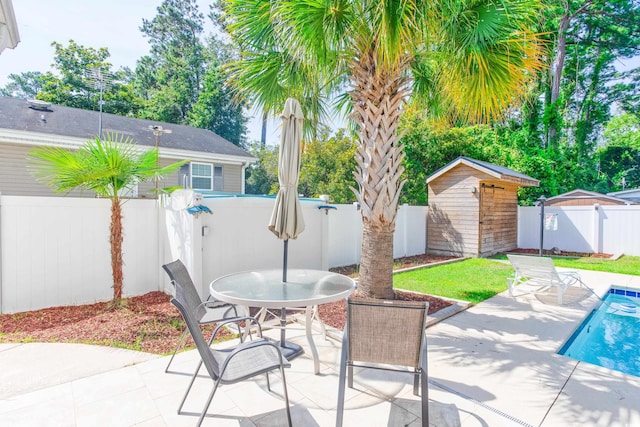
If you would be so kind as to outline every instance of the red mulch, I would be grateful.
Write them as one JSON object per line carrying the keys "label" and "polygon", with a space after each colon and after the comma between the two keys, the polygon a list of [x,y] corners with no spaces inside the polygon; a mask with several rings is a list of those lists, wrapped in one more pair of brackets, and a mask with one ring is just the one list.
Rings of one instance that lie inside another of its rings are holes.
{"label": "red mulch", "polygon": [[[115,309],[107,302],[86,305],[57,307],[13,314],[0,315],[0,343],[15,342],[69,342],[107,345],[124,344],[133,349],[159,354],[167,354],[172,352],[183,330],[183,322],[178,311],[170,302],[170,296],[162,292],[150,292],[145,295],[129,298],[125,307]],[[344,300],[320,306],[319,311],[320,319],[327,324],[340,329],[344,327],[346,313]],[[407,300],[428,300],[430,304],[429,314],[451,304],[446,301],[431,296],[395,291],[397,298]],[[437,257],[425,255],[396,260],[395,269],[447,260],[452,257]],[[357,265],[332,270],[357,274]],[[212,326],[207,326],[204,331],[211,333]],[[194,345],[189,337],[187,346]]]}

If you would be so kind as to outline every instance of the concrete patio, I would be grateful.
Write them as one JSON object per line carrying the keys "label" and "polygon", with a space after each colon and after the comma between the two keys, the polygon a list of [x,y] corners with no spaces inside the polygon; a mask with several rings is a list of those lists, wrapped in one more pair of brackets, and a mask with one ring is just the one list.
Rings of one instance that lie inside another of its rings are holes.
{"label": "concrete patio", "polygon": [[[640,378],[559,356],[556,352],[595,304],[597,297],[576,289],[567,295],[565,306],[557,306],[554,296],[520,295],[510,299],[505,292],[428,328],[431,425],[436,426],[640,426]],[[168,358],[114,348],[68,344],[29,344],[0,344],[0,426],[193,426],[211,388],[211,381],[204,377],[197,381],[184,409],[194,415],[177,415],[176,410],[199,356],[195,351],[181,352],[172,366],[173,373],[163,373]],[[412,376],[364,369],[356,374],[355,389],[346,389],[345,426],[420,426],[420,399],[412,394]],[[307,354],[294,359],[286,374],[295,426],[331,426],[335,424],[340,341],[315,336],[321,359],[321,375],[313,375],[313,362]],[[218,426],[280,426],[286,423],[280,379],[273,375],[271,393],[267,392],[264,377],[219,389],[203,425]],[[640,277],[597,272],[581,271],[584,280],[601,296],[612,284],[640,288]],[[307,343],[302,331],[290,330],[287,337],[305,347]]]}

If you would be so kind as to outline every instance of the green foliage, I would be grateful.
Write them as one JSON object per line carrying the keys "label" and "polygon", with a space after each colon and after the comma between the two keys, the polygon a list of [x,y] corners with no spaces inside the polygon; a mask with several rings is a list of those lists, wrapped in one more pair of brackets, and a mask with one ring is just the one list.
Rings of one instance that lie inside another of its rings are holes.
{"label": "green foliage", "polygon": [[259,142],[255,142],[246,149],[251,155],[259,159],[257,163],[249,166],[246,171],[245,193],[249,194],[275,194],[278,190],[278,178],[277,174],[278,154],[278,147],[263,145]]}
{"label": "green foliage", "polygon": [[130,71],[126,68],[114,71],[111,64],[107,61],[110,55],[106,48],[95,49],[90,47],[84,47],[70,39],[68,47],[54,41],[52,45],[55,49],[54,60],[52,67],[57,71],[58,75],[48,72],[26,72],[19,75],[13,74],[9,76],[9,82],[2,91],[2,95],[23,98],[34,98],[60,105],[96,111],[100,109],[100,98],[102,89],[103,111],[123,115],[135,115],[140,105],[133,93],[133,87],[130,83],[131,77]]}
{"label": "green foliage", "polygon": [[37,180],[51,186],[54,191],[60,193],[66,193],[76,188],[93,191],[99,196],[108,197],[115,201],[119,199],[120,192],[135,185],[140,182],[148,181],[175,172],[185,161],[178,162],[162,168],[158,168],[158,154],[156,148],[141,153],[134,141],[122,135],[116,134],[108,134],[102,139],[96,138],[87,142],[76,151],[57,147],[39,147],[29,152],[31,170]]}
{"label": "green foliage", "polygon": [[324,141],[314,140],[305,144],[303,153],[301,157],[301,170],[298,191],[308,197],[317,197],[322,194],[329,195],[330,201],[334,203],[350,203],[356,200],[351,188],[355,188],[357,184],[353,175],[356,166],[355,155],[357,141],[352,137],[345,136],[344,131],[340,130],[336,135],[329,138]]}
{"label": "green foliage", "polygon": [[142,117],[171,123],[186,124],[210,130],[237,145],[242,146],[245,141],[247,119],[243,115],[243,102],[233,99],[233,95],[226,82],[228,77],[222,70],[222,64],[235,56],[234,52],[218,38],[210,37],[206,45],[201,39],[203,32],[204,16],[199,10],[196,0],[164,0],[157,10],[157,15],[151,20],[144,20],[141,30],[148,39],[151,47],[150,55],[139,58],[133,79],[136,92],[144,101],[144,107],[140,113]]}
{"label": "green foliage", "polygon": [[187,116],[187,123],[193,126],[210,130],[236,145],[244,145],[247,121],[242,112],[243,105],[235,103],[232,99],[231,92],[225,87],[224,76],[220,68],[213,62],[205,72],[202,90],[198,93],[198,98],[192,109]]}
{"label": "green foliage", "polygon": [[597,158],[599,162],[599,180],[597,188],[603,192],[618,191],[627,188],[640,187],[640,119],[635,115],[625,114],[614,118],[609,122],[605,130],[605,144],[597,150]]}
{"label": "green foliage", "polygon": [[0,89],[0,96],[10,97],[24,99],[34,99],[37,97],[38,93],[42,91],[47,78],[54,78],[50,73],[47,77],[40,72],[34,72],[30,71],[19,74],[10,74],[8,77],[8,82],[5,87]]}
{"label": "green foliage", "polygon": [[418,116],[413,116],[404,121],[405,134],[402,140],[406,155],[404,162],[405,170],[403,178],[407,180],[401,195],[401,202],[416,205],[425,205],[427,201],[427,192],[426,181],[427,177],[459,156],[465,156],[480,160],[506,165],[511,157],[511,149],[506,145],[502,145],[498,134],[488,126],[481,125],[465,127],[439,128]]}

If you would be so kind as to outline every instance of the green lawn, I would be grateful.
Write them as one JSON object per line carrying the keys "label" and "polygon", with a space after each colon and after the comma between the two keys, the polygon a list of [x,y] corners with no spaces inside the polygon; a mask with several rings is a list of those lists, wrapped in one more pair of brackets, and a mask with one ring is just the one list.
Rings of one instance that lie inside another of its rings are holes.
{"label": "green lawn", "polygon": [[453,263],[399,273],[394,275],[394,288],[408,290],[477,303],[489,298],[507,289],[507,278],[513,274],[511,265],[488,259],[475,258]]}
{"label": "green lawn", "polygon": [[[586,257],[576,258],[552,257],[555,266],[576,269],[590,270],[607,272],[634,275],[640,275],[640,256],[629,256],[625,255],[616,260]],[[506,255],[498,255],[492,258],[506,260]]]}
{"label": "green lawn", "polygon": [[[513,269],[510,264],[496,261],[508,259],[503,255],[499,255],[489,259],[475,258],[453,263],[399,273],[394,275],[394,288],[414,291],[439,296],[468,301],[475,304],[507,289],[507,278],[513,274]],[[615,261],[601,258],[553,258],[554,265],[561,267],[636,275],[640,275],[640,257],[634,256],[624,256]]]}

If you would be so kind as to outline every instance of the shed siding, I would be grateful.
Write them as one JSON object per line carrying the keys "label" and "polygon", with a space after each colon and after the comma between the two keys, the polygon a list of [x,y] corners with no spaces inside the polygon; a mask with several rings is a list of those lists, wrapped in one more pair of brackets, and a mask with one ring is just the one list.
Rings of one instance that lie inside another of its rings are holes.
{"label": "shed siding", "polygon": [[[433,254],[463,256],[476,256],[478,245],[478,234],[479,194],[478,190],[479,176],[488,177],[476,170],[465,165],[460,165],[429,183],[428,189],[429,207],[427,218],[428,242],[427,252]],[[475,186],[476,192],[471,192]]]}

